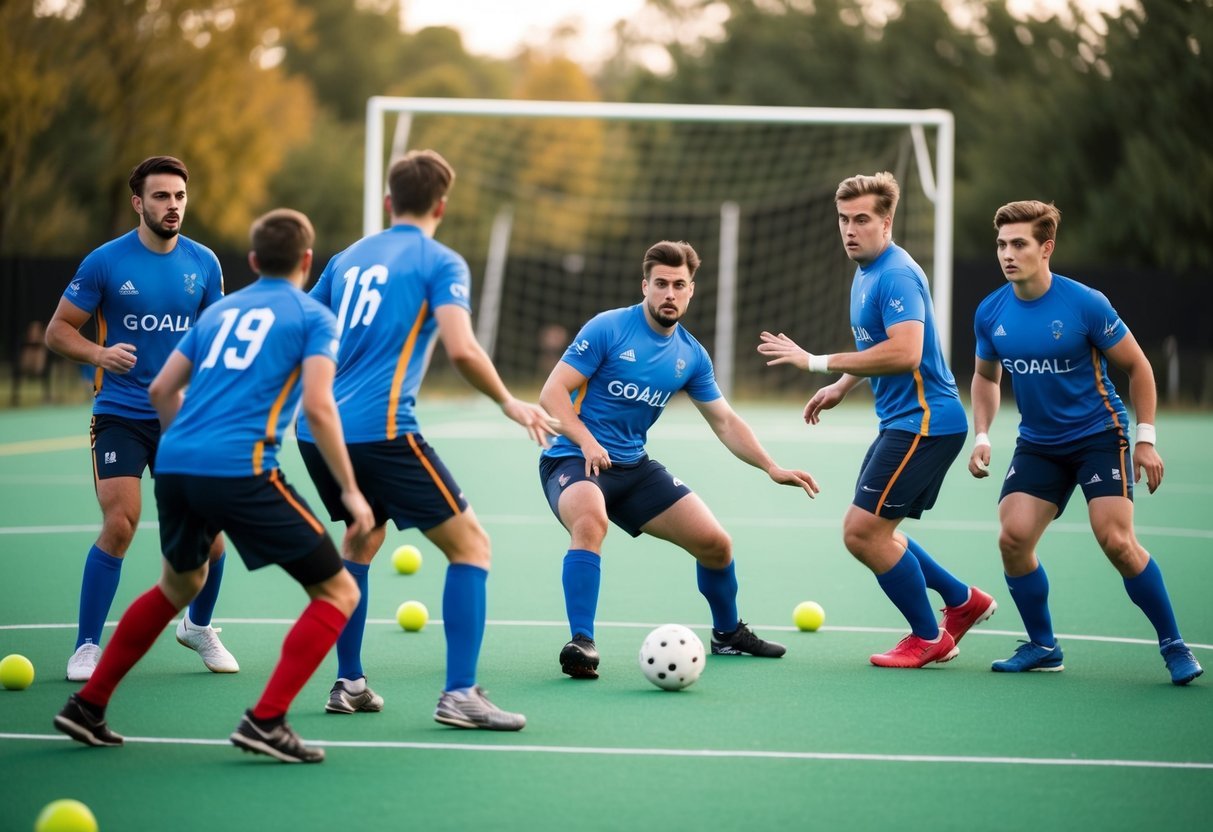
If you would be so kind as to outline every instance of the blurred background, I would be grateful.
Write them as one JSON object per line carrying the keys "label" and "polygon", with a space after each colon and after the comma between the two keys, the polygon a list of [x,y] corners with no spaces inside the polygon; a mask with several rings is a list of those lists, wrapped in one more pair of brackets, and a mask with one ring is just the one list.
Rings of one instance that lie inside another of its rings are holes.
{"label": "blurred background", "polygon": [[[1055,202],[1063,214],[1053,268],[1107,293],[1152,359],[1164,404],[1213,409],[1213,143],[1209,137],[1213,84],[1213,0],[619,0],[499,3],[446,0],[5,0],[0,10],[0,406],[84,400],[89,393],[77,368],[45,353],[41,331],[85,253],[136,225],[126,184],[130,169],[145,156],[166,153],[185,159],[191,173],[185,233],[219,253],[229,292],[250,281],[245,259],[248,223],[261,212],[283,204],[306,212],[317,226],[318,265],[361,236],[367,98],[374,95],[457,98],[949,110],[956,130],[951,363],[965,392],[973,363],[972,314],[979,300],[1003,281],[994,257],[992,212],[1006,201],[1032,198]],[[542,377],[588,313],[639,299],[639,262],[648,241],[697,233],[695,224],[666,223],[659,209],[666,204],[719,206],[696,179],[720,180],[715,173],[678,170],[655,189],[645,167],[617,161],[588,171],[556,153],[534,130],[522,138],[503,132],[495,145],[511,144],[486,171],[520,170],[510,186],[532,188],[511,209],[550,229],[544,255],[509,261],[502,327],[525,336],[503,367],[510,381],[524,385]],[[781,326],[824,349],[846,349],[845,297],[852,269],[840,254],[826,190],[822,218],[778,205],[743,222],[739,301],[754,308],[752,327]],[[476,234],[489,235],[488,201],[476,198],[474,163],[494,142],[457,146],[456,128],[414,129],[410,147],[428,140],[459,169],[449,220],[437,235],[467,256],[479,292],[487,260]],[[766,136],[767,146],[742,138],[732,146],[742,178],[797,183],[789,146],[806,147],[803,158],[827,157],[797,136]],[[626,238],[609,215],[584,223],[604,233],[555,225],[567,200],[606,203],[604,192],[587,181],[625,182],[637,194],[622,209],[644,227]],[[705,344],[712,343],[714,231],[695,244],[706,256],[688,326]],[[832,291],[806,299],[844,331],[793,331],[800,312],[786,300],[810,279]],[[740,391],[761,396],[803,395],[804,376],[774,373]],[[560,316],[511,312],[568,293],[592,299]],[[897,152],[881,150],[841,175],[895,168]],[[801,257],[797,241],[804,235],[827,238],[833,255]],[[649,155],[663,169],[686,160],[677,142]],[[757,229],[777,226],[783,216],[799,223],[758,241]],[[783,279],[746,279],[765,260]],[[749,329],[738,333],[738,355],[753,353]],[[610,143],[609,133],[580,133],[582,144]],[[820,167],[822,181],[837,184],[836,160]],[[620,292],[605,299],[589,289],[606,281]],[[931,258],[907,243],[925,266]]]}

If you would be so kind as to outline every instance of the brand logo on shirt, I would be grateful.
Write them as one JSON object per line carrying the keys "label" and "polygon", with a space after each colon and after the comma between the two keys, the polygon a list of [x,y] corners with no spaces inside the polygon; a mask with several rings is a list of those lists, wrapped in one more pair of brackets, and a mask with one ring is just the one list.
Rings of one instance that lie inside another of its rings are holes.
{"label": "brand logo on shirt", "polygon": [[453,297],[464,299],[468,298],[468,289],[463,283],[453,283],[450,287],[450,292]]}
{"label": "brand logo on shirt", "polygon": [[123,326],[131,331],[157,332],[161,331],[184,332],[190,328],[190,316],[173,316],[168,314],[161,316],[150,314],[140,316],[133,314],[128,314],[123,317]]}
{"label": "brand logo on shirt", "polygon": [[114,451],[109,451],[104,453],[103,463],[108,465],[109,464],[113,464],[117,462],[117,453]]}
{"label": "brand logo on shirt", "polygon": [[896,313],[900,313],[904,312],[904,304],[902,298],[890,299],[889,305]]}
{"label": "brand logo on shirt", "polygon": [[866,305],[866,291],[865,291],[861,293],[861,307]]}
{"label": "brand logo on shirt", "polygon": [[1006,371],[1022,375],[1043,374],[1065,374],[1079,368],[1072,366],[1071,358],[1061,359],[1003,359],[1001,363]]}
{"label": "brand logo on shirt", "polygon": [[184,288],[187,293],[193,295],[196,291],[197,277],[196,273],[183,275],[184,283]]}
{"label": "brand logo on shirt", "polygon": [[1005,330],[1001,324],[1000,324],[993,333],[994,337],[1005,337],[1007,334]]}
{"label": "brand logo on shirt", "polygon": [[686,361],[680,358],[676,361],[675,366],[675,378],[681,378],[686,367]]}
{"label": "brand logo on shirt", "polygon": [[646,386],[642,388],[636,383],[613,380],[607,383],[607,391],[613,396],[627,400],[647,404],[653,407],[664,408],[671,397],[671,393]]}
{"label": "brand logo on shirt", "polygon": [[1055,320],[1051,322],[1051,329],[1054,339],[1057,340],[1061,338],[1063,333],[1063,323],[1059,320]]}
{"label": "brand logo on shirt", "polygon": [[588,340],[584,340],[575,343],[570,347],[579,354],[584,354],[586,350],[588,350],[590,346]]}
{"label": "brand logo on shirt", "polygon": [[634,349],[629,348],[617,356],[622,360],[631,362],[635,362],[636,360]]}
{"label": "brand logo on shirt", "polygon": [[69,286],[69,290],[74,294],[78,293],[81,288],[81,284],[77,281],[73,281]]}
{"label": "brand logo on shirt", "polygon": [[1119,318],[1118,318],[1110,323],[1105,322],[1104,331],[1104,337],[1110,337],[1115,334],[1121,322]]}
{"label": "brand logo on shirt", "polygon": [[853,326],[852,328],[854,340],[857,342],[873,342],[875,340],[867,330],[863,327],[857,327]]}
{"label": "brand logo on shirt", "polygon": [[137,289],[129,279],[121,285],[119,289],[119,295],[138,295],[139,293]]}

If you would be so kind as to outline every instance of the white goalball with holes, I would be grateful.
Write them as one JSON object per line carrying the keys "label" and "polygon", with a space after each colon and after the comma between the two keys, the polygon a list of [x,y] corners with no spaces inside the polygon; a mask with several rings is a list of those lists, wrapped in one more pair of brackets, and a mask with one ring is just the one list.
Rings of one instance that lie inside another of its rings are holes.
{"label": "white goalball with holes", "polygon": [[681,690],[691,685],[701,676],[705,663],[705,649],[697,635],[687,627],[677,624],[667,624],[654,629],[645,639],[640,649],[639,658],[640,667],[646,678],[655,685],[666,690]]}

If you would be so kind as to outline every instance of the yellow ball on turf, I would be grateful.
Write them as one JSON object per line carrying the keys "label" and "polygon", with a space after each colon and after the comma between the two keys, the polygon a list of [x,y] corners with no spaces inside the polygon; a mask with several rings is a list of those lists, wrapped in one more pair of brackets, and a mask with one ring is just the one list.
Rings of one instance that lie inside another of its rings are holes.
{"label": "yellow ball on turf", "polygon": [[39,815],[34,826],[35,832],[98,832],[98,824],[91,810],[82,802],[72,799],[63,799],[50,802]]}
{"label": "yellow ball on turf", "polygon": [[408,601],[400,605],[397,611],[397,621],[404,630],[411,632],[416,632],[422,630],[428,621],[428,611],[424,604],[418,601]]}
{"label": "yellow ball on turf", "polygon": [[393,551],[392,562],[397,572],[403,574],[414,574],[422,567],[422,556],[417,547],[411,544],[403,544]]}
{"label": "yellow ball on turf", "polygon": [[9,690],[22,690],[28,687],[33,683],[35,676],[34,666],[26,656],[18,654],[10,654],[0,661],[0,685]]}
{"label": "yellow ball on turf", "polygon": [[824,624],[825,613],[820,604],[812,601],[805,601],[796,606],[793,613],[793,620],[798,629],[802,631],[816,631]]}

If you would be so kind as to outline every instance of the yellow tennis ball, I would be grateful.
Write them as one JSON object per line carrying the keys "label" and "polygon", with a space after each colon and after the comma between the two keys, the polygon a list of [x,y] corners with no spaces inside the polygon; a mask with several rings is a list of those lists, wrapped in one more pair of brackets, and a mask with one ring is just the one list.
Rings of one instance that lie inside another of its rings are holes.
{"label": "yellow tennis ball", "polygon": [[805,601],[796,606],[793,613],[793,620],[798,629],[802,631],[816,631],[824,624],[825,613],[820,604],[812,601]]}
{"label": "yellow tennis ball", "polygon": [[403,574],[415,574],[422,566],[422,556],[418,548],[411,544],[404,544],[395,549],[392,556],[392,562],[397,572]]}
{"label": "yellow tennis ball", "polygon": [[28,658],[19,654],[10,654],[0,661],[0,685],[9,690],[22,690],[28,687],[33,683],[35,676],[34,666]]}
{"label": "yellow tennis ball", "polygon": [[424,604],[418,601],[407,601],[400,605],[397,611],[397,621],[404,630],[411,632],[416,632],[422,630],[428,621],[428,611]]}
{"label": "yellow tennis ball", "polygon": [[34,832],[98,832],[98,824],[91,810],[82,802],[72,799],[61,799],[49,803],[41,812],[35,822]]}

